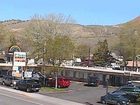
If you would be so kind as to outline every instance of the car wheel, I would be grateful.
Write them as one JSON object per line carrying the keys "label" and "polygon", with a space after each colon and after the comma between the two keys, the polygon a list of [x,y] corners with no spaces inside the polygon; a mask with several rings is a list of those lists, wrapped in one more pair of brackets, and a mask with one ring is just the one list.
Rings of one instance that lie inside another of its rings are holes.
{"label": "car wheel", "polygon": [[30,92],[30,89],[28,88],[25,90],[28,92]]}
{"label": "car wheel", "polygon": [[50,84],[47,84],[47,87],[50,87]]}
{"label": "car wheel", "polygon": [[2,82],[2,85],[5,85],[5,82]]}
{"label": "car wheel", "polygon": [[13,87],[14,86],[11,82],[10,86]]}
{"label": "car wheel", "polygon": [[102,104],[106,104],[106,101],[104,100],[101,101]]}
{"label": "car wheel", "polygon": [[58,84],[58,88],[61,88],[60,84],[59,86]]}
{"label": "car wheel", "polygon": [[39,92],[39,90],[36,90],[36,92]]}
{"label": "car wheel", "polygon": [[51,85],[49,84],[46,86],[51,87]]}
{"label": "car wheel", "polygon": [[117,105],[121,105],[118,101]]}
{"label": "car wheel", "polygon": [[19,89],[18,86],[14,86],[16,87],[14,88],[18,90]]}

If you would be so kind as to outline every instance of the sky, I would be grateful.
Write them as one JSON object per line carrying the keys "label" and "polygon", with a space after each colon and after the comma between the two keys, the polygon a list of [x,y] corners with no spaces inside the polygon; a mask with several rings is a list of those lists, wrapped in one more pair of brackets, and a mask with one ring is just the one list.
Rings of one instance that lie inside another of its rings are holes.
{"label": "sky", "polygon": [[1,0],[0,5],[0,21],[6,20],[13,19],[30,20],[35,14],[43,16],[46,16],[50,14],[62,14],[67,17],[67,16],[71,16],[76,22],[77,24],[86,25],[116,25],[118,24],[127,22],[137,17],[138,16],[140,16],[140,0]]}

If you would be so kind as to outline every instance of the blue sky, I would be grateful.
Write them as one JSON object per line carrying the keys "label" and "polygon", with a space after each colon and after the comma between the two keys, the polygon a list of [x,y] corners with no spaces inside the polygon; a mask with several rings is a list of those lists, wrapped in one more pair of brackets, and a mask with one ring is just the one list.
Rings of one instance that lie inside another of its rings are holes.
{"label": "blue sky", "polygon": [[2,0],[0,4],[0,20],[14,19],[18,19],[25,20],[29,19],[36,14],[40,15],[45,16],[52,13],[57,14],[61,13],[62,14],[65,16],[69,16],[70,15],[78,24],[89,25],[113,25],[126,22],[130,20],[136,18],[134,17],[140,16],[140,0]]}

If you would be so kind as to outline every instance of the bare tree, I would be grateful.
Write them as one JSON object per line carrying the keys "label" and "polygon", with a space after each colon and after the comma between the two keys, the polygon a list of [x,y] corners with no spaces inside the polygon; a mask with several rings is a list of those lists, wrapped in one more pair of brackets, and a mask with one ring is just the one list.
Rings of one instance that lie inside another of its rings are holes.
{"label": "bare tree", "polygon": [[37,15],[34,16],[31,21],[29,25],[26,30],[26,35],[28,40],[30,40],[31,44],[32,45],[34,49],[33,48],[32,54],[35,54],[36,57],[38,55],[39,58],[43,57],[39,55],[42,55],[42,52],[45,48],[46,50],[48,49],[43,47],[47,46],[48,48],[47,43],[50,39],[51,38],[53,38],[58,35],[65,36],[67,36],[71,34],[70,32],[71,32],[69,27],[70,21],[70,17],[67,17],[69,18],[62,16],[64,15],[57,15],[51,14],[45,17]]}
{"label": "bare tree", "polygon": [[[37,57],[37,59],[43,58],[43,64],[47,59],[47,61],[50,60],[53,62],[53,65],[56,69],[56,64],[58,64],[59,67],[61,63],[61,62],[66,59],[70,58],[73,52],[74,45],[71,39],[71,38],[67,37],[72,33],[70,33],[71,31],[69,25],[71,23],[70,21],[70,17],[63,17],[65,16],[58,14],[60,15],[49,14],[51,15],[49,15],[45,17],[40,16],[36,15],[33,17],[29,25],[25,31],[27,39],[30,41],[32,47],[33,47],[31,54],[34,54],[35,57]],[[55,63],[57,62],[55,61],[59,61],[59,63]]]}

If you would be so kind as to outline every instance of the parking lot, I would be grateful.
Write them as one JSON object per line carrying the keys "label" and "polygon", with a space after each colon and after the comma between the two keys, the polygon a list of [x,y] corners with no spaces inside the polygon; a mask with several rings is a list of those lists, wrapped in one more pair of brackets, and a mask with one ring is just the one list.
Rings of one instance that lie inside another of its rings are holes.
{"label": "parking lot", "polygon": [[[64,91],[52,91],[54,92],[47,91],[43,92],[39,91],[38,94],[42,94],[44,95],[58,98],[71,101],[85,104],[86,105],[103,105],[100,102],[100,97],[106,94],[107,90],[107,88],[105,87],[102,86],[104,85],[100,85],[97,87],[87,86],[86,87],[84,82],[80,82],[72,81],[70,87],[62,89]],[[117,89],[119,87],[113,87],[109,86],[108,88],[108,92],[111,92]],[[12,87],[7,86],[9,87],[1,85],[3,87],[10,88]],[[134,105],[136,104],[132,104],[132,103],[129,105]]]}
{"label": "parking lot", "polygon": [[[46,95],[59,98],[62,99],[69,100],[81,103],[84,103],[88,105],[101,105],[100,101],[100,97],[106,94],[106,88],[105,88],[101,85],[98,86],[100,87],[95,87],[85,86],[85,83],[81,82],[77,82],[73,81],[72,82],[70,87],[66,89],[66,91],[60,92],[48,93],[50,92],[46,93],[43,93]],[[116,89],[118,87],[109,87],[108,90],[110,92]]]}

